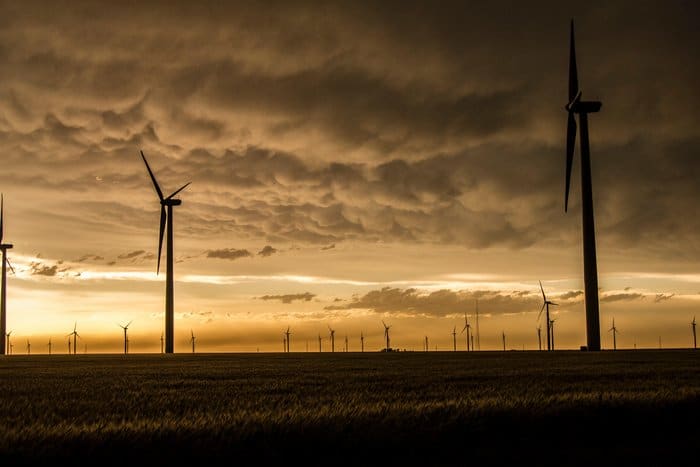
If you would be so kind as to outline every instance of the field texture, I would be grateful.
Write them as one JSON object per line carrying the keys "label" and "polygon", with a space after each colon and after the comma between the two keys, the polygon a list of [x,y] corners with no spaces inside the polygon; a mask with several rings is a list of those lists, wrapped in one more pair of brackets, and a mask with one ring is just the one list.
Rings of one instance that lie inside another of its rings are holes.
{"label": "field texture", "polygon": [[697,465],[700,406],[700,353],[691,351],[623,351],[598,353],[564,352],[393,353],[259,354],[16,356],[0,357],[0,465],[47,464],[62,461],[86,465],[180,465],[184,463],[198,465],[424,465]]}

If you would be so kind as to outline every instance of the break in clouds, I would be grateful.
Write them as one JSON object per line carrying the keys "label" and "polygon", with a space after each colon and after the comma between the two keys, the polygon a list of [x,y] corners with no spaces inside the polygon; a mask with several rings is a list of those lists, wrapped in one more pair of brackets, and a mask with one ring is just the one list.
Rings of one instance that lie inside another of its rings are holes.
{"label": "break in clouds", "polygon": [[[143,149],[167,191],[191,180],[184,207],[177,213],[181,233],[196,237],[223,236],[234,242],[334,245],[344,241],[454,244],[472,248],[540,246],[570,248],[579,241],[578,168],[574,172],[572,213],[563,215],[564,138],[569,7],[558,2],[529,5],[496,3],[476,8],[462,3],[409,3],[296,5],[172,6],[167,11],[146,4],[126,8],[89,2],[70,9],[18,2],[4,6],[0,31],[0,139],[4,161],[0,182],[17,209],[31,205],[35,217],[68,219],[80,231],[103,234],[128,225],[141,235],[155,228],[153,194],[137,152]],[[676,3],[654,7],[623,3],[601,7],[577,17],[580,79],[584,95],[603,100],[603,111],[591,118],[596,219],[600,242],[609,248],[696,261],[700,255],[698,201],[700,194],[698,59],[693,49],[676,45],[698,42],[696,4]],[[244,249],[211,249],[207,257],[224,259],[272,255],[278,250],[266,247],[257,252]],[[61,203],[62,211],[41,207],[45,198]],[[538,17],[537,27],[522,18]]]}

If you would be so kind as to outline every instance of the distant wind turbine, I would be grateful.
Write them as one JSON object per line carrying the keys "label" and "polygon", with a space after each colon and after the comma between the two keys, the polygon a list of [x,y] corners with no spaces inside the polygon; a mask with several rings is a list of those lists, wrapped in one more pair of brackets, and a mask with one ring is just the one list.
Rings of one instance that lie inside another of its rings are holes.
{"label": "distant wind turbine", "polygon": [[541,326],[538,325],[537,330],[538,342],[538,346],[540,351],[542,350],[541,333]]}
{"label": "distant wind turbine", "polygon": [[71,348],[71,340],[69,337],[68,342],[68,354],[70,355],[72,351]]}
{"label": "distant wind turbine", "polygon": [[132,321],[131,321],[125,325],[118,324],[118,326],[122,328],[124,331],[124,354],[128,354],[128,338],[127,334],[128,328],[130,325]]}
{"label": "distant wind turbine", "polygon": [[162,332],[160,338],[161,350],[161,354],[165,353],[164,352],[164,337]]}
{"label": "distant wind turbine", "polygon": [[691,321],[692,331],[693,335],[694,349],[697,349],[696,330],[696,320],[695,315],[692,322]]}
{"label": "distant wind turbine", "polygon": [[[66,335],[66,337],[71,336],[73,336],[73,354],[75,355],[77,352],[77,337],[81,337],[77,332],[77,320],[74,325],[74,331]],[[70,352],[70,339],[69,341],[69,354]]]}
{"label": "distant wind turbine", "polygon": [[453,329],[453,332],[451,333],[453,337],[453,350],[455,351],[457,350],[456,343],[456,325]]}
{"label": "distant wind turbine", "polygon": [[10,337],[12,333],[12,331],[10,331],[4,334],[6,338],[6,350],[3,352],[6,354],[10,354]]}
{"label": "distant wind turbine", "polygon": [[195,342],[196,338],[193,333],[193,330],[191,330],[191,340],[190,340],[192,347],[192,352],[194,355],[195,351]]}
{"label": "distant wind turbine", "polygon": [[4,214],[3,210],[4,206],[4,199],[2,194],[0,194],[0,250],[2,254],[2,268],[0,299],[0,352],[5,355],[7,346],[5,341],[6,337],[9,339],[6,329],[6,300],[7,278],[7,266],[14,273],[14,269],[9,261],[7,257],[7,250],[13,248],[13,245],[8,243],[3,243],[4,223]]}
{"label": "distant wind turbine", "polygon": [[424,342],[425,347],[425,351],[428,352],[429,350],[429,343],[428,336],[425,336],[425,344]]}
{"label": "distant wind turbine", "polygon": [[345,337],[345,341],[344,345],[345,349],[345,352],[348,352],[349,350],[348,338],[346,334]]}
{"label": "distant wind turbine", "polygon": [[361,339],[361,351],[363,354],[364,350],[364,342],[365,338],[363,334],[363,332],[361,332],[360,341]]}
{"label": "distant wind turbine", "polygon": [[618,333],[619,332],[616,327],[615,324],[614,317],[612,321],[612,326],[608,331],[613,333],[613,350],[616,350],[616,336]]}
{"label": "distant wind turbine", "polygon": [[27,341],[27,354],[30,355],[31,353],[31,344],[28,338]]}
{"label": "distant wind turbine", "polygon": [[289,353],[290,351],[290,328],[288,325],[288,327],[285,333],[284,333],[286,337],[285,336],[286,342],[286,352]]}
{"label": "distant wind turbine", "polygon": [[52,345],[51,338],[49,338],[49,340],[47,344],[48,348],[48,354],[51,355],[52,351]]}
{"label": "distant wind turbine", "polygon": [[568,209],[568,202],[577,128],[575,114],[578,114],[581,128],[580,148],[581,162],[582,227],[583,235],[584,276],[586,319],[587,351],[600,351],[600,327],[595,233],[589,137],[588,130],[588,114],[599,112],[603,103],[596,101],[582,101],[582,95],[578,82],[574,36],[574,23],[572,18],[570,33],[570,52],[568,102],[564,108],[568,113],[566,152],[565,213]]}
{"label": "distant wind turbine", "polygon": [[190,181],[165,198],[150,167],[142,151],[141,155],[157,193],[161,206],[157,271],[157,275],[159,271],[163,239],[167,224],[166,265],[166,288],[165,311],[165,353],[174,353],[174,289],[173,280],[174,276],[173,267],[174,258],[173,251],[173,207],[181,205],[182,201],[173,197],[190,184]]}
{"label": "distant wind turbine", "polygon": [[504,331],[502,331],[502,336],[503,350],[506,351],[506,336]]}
{"label": "distant wind turbine", "polygon": [[467,331],[466,336],[466,350],[470,352],[470,334],[471,326],[468,320],[468,319],[466,312],[464,316],[465,320],[465,324],[464,327],[460,333],[460,334],[464,332],[465,330]]}
{"label": "distant wind turbine", "polygon": [[382,319],[382,323],[384,327],[384,336],[386,344],[386,349],[387,353],[391,349],[390,345],[390,341],[389,330],[391,326],[387,326],[386,324]]}
{"label": "distant wind turbine", "polygon": [[320,354],[322,351],[322,338],[319,332],[318,336],[319,352]]}
{"label": "distant wind turbine", "polygon": [[550,316],[549,306],[557,306],[559,305],[547,299],[541,283],[541,281],[539,281],[541,291],[543,298],[543,304],[537,318],[538,322],[541,317],[543,310],[546,310],[547,334],[547,350],[553,350],[553,337],[551,333]]}
{"label": "distant wind turbine", "polygon": [[554,323],[556,320],[557,319],[552,319],[549,321],[549,325],[551,340],[551,350],[553,350],[555,349],[554,342]]}
{"label": "distant wind turbine", "polygon": [[334,353],[334,340],[335,330],[333,329],[328,325],[328,328],[330,332],[331,348],[331,352]]}
{"label": "distant wind turbine", "polygon": [[477,346],[476,349],[480,351],[480,340],[479,319],[479,312],[478,299],[476,299],[476,305],[475,309],[476,315],[476,342]]}

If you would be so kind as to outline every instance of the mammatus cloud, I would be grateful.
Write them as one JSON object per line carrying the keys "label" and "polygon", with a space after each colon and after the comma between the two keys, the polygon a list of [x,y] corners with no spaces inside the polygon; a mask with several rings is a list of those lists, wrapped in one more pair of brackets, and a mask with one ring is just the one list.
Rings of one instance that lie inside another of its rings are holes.
{"label": "mammatus cloud", "polygon": [[241,249],[229,248],[230,249],[206,250],[206,258],[214,258],[230,260],[234,260],[246,257],[252,257],[252,255],[249,251],[245,249]]}
{"label": "mammatus cloud", "polygon": [[[428,293],[411,288],[403,289],[387,287],[377,290],[371,291],[361,296],[354,296],[349,303],[338,305],[328,305],[324,309],[329,310],[367,309],[380,313],[391,313],[426,316],[443,316],[468,313],[472,316],[475,312],[476,301],[478,300],[480,313],[493,314],[536,312],[541,308],[541,294],[527,291],[497,292],[493,291],[456,291],[444,289]],[[557,300],[562,307],[577,302],[563,296],[551,297]]]}
{"label": "mammatus cloud", "polygon": [[676,294],[671,294],[657,293],[654,299],[655,304],[664,301],[669,300]]}
{"label": "mammatus cloud", "polygon": [[278,250],[269,245],[266,245],[265,247],[260,250],[257,254],[260,256],[264,257],[268,257],[272,255],[273,254],[278,252]]}
{"label": "mammatus cloud", "polygon": [[289,304],[297,300],[310,301],[317,295],[307,292],[304,293],[295,294],[275,295],[265,295],[258,298],[265,301],[272,300],[278,300],[285,304]]}

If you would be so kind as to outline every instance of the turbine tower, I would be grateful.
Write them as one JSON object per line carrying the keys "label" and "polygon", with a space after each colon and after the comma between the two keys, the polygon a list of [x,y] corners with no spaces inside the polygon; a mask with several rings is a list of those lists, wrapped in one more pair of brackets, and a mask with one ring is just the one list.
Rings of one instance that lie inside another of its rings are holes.
{"label": "turbine tower", "polygon": [[191,340],[190,340],[192,347],[192,352],[194,355],[195,351],[195,339],[196,339],[194,335],[192,329],[191,332]]}
{"label": "turbine tower", "polygon": [[[73,336],[73,354],[75,355],[77,352],[77,338],[81,336],[77,333],[77,322],[75,322],[73,332],[70,333],[66,335],[66,337],[71,336]],[[69,355],[70,353],[70,338],[69,340]]]}
{"label": "turbine tower", "polygon": [[[540,287],[543,298],[543,304],[537,318],[538,322],[541,317],[542,311],[546,309],[547,335],[547,350],[553,350],[553,343],[552,328],[550,318],[549,306],[557,306],[559,305],[548,300],[544,292],[543,287],[540,280],[539,282]],[[539,334],[539,327],[538,329],[538,336]]]}
{"label": "turbine tower", "polygon": [[465,330],[467,331],[466,336],[466,350],[470,352],[470,334],[471,326],[468,320],[467,314],[465,312],[465,325],[460,334],[464,332]]}
{"label": "turbine tower", "polygon": [[383,320],[382,319],[382,323],[384,327],[384,336],[386,343],[386,351],[389,352],[391,348],[390,345],[390,341],[389,330],[391,326],[387,326]]}
{"label": "turbine tower", "polygon": [[537,330],[538,342],[538,346],[540,351],[542,350],[541,333],[541,326],[538,325]]}
{"label": "turbine tower", "polygon": [[4,200],[2,194],[0,194],[0,250],[2,254],[2,269],[0,299],[0,352],[3,354],[8,353],[5,348],[9,349],[9,344],[6,344],[6,337],[9,343],[9,334],[6,333],[6,299],[7,277],[7,266],[14,274],[14,269],[9,261],[7,257],[7,250],[13,248],[13,245],[8,243],[3,243],[3,225],[4,217],[3,208]]}
{"label": "turbine tower", "polygon": [[554,323],[556,320],[557,319],[553,319],[549,321],[550,334],[551,338],[551,350],[554,350]]}
{"label": "turbine tower", "polygon": [[502,336],[503,350],[506,351],[506,336],[504,331],[502,331]]}
{"label": "turbine tower", "polygon": [[10,337],[12,333],[12,331],[10,331],[5,334],[4,334],[6,338],[6,349],[3,350],[3,354],[4,353],[9,355],[11,353],[10,350]]}
{"label": "turbine tower", "polygon": [[453,337],[453,351],[455,351],[457,350],[456,343],[456,325],[453,329],[453,332],[451,333]]}
{"label": "turbine tower", "polygon": [[695,315],[692,322],[691,322],[693,337],[694,346],[692,347],[695,349],[697,349],[696,330],[696,322]]}
{"label": "turbine tower", "polygon": [[331,348],[331,352],[334,352],[334,338],[335,330],[333,329],[328,325],[329,330],[330,332]]}
{"label": "turbine tower", "polygon": [[132,321],[131,321],[124,326],[118,324],[119,328],[120,326],[124,331],[124,354],[128,354],[128,338],[127,334],[128,328],[130,325]]}
{"label": "turbine tower", "polygon": [[28,338],[27,341],[27,354],[30,355],[31,353],[31,344]]}
{"label": "turbine tower", "polygon": [[157,193],[161,206],[158,253],[157,274],[159,273],[160,261],[162,249],[163,238],[166,228],[166,222],[167,220],[166,269],[166,288],[165,311],[165,353],[174,353],[174,308],[173,285],[173,264],[174,260],[173,251],[173,207],[180,205],[182,201],[173,197],[189,185],[189,182],[165,198],[150,167],[142,151],[141,155]]}
{"label": "turbine tower", "polygon": [[616,336],[619,331],[616,328],[614,319],[613,317],[612,323],[612,327],[607,331],[613,333],[613,350],[616,350]]}
{"label": "turbine tower", "polygon": [[363,354],[364,350],[364,336],[362,331],[361,333],[360,339],[361,341],[361,351]]}
{"label": "turbine tower", "polygon": [[428,352],[429,350],[429,343],[428,336],[425,336],[425,351]]}
{"label": "turbine tower", "polygon": [[285,339],[286,345],[286,350],[285,348],[286,353],[289,353],[290,351],[290,337],[289,337],[291,333],[290,332],[290,328],[288,325],[288,327],[285,333],[284,333],[286,337]]}
{"label": "turbine tower", "polygon": [[348,338],[346,334],[345,336],[345,350],[343,351],[347,352],[349,351],[349,347]]}
{"label": "turbine tower", "polygon": [[51,355],[52,347],[52,345],[51,338],[50,338],[47,345],[48,347],[48,354]]}
{"label": "turbine tower", "polygon": [[572,19],[570,34],[569,89],[568,102],[565,107],[568,113],[566,155],[565,213],[568,209],[568,202],[577,128],[575,114],[578,114],[581,128],[580,146],[581,162],[582,227],[583,231],[584,282],[586,318],[587,351],[600,351],[600,326],[596,250],[591,170],[588,125],[588,114],[598,112],[603,104],[599,101],[582,101],[582,94],[578,84],[574,36],[574,24]]}
{"label": "turbine tower", "polygon": [[322,338],[319,332],[318,336],[319,352],[320,354],[322,351]]}

